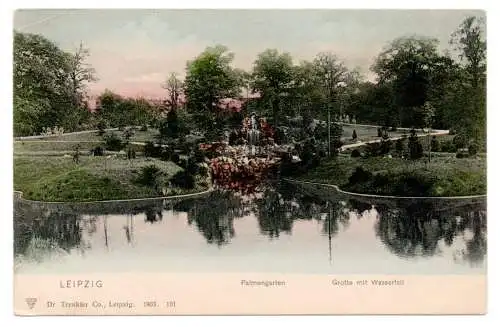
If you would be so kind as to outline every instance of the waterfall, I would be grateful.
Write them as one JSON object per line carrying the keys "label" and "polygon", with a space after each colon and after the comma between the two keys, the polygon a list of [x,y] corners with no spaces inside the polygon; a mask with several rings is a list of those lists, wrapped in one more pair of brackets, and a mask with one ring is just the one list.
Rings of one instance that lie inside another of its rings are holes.
{"label": "waterfall", "polygon": [[250,153],[253,155],[255,155],[255,146],[259,143],[260,137],[260,131],[259,131],[256,129],[251,129],[247,132],[248,144],[250,149]]}

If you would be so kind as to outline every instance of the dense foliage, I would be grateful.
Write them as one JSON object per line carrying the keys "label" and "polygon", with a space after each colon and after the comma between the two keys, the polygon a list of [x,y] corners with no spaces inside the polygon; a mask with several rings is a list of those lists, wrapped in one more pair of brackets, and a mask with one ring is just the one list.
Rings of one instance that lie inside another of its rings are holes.
{"label": "dense foliage", "polygon": [[67,131],[72,131],[84,127],[91,116],[83,100],[86,91],[85,85],[95,79],[93,72],[90,68],[84,66],[87,54],[82,47],[73,54],[62,51],[58,46],[44,37],[39,35],[14,32],[13,84],[14,134],[18,136],[39,134],[43,128],[63,127]]}

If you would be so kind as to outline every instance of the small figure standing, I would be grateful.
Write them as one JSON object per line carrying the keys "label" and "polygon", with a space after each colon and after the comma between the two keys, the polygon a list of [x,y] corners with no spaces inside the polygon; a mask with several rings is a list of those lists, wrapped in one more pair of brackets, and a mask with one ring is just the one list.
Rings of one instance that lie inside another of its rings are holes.
{"label": "small figure standing", "polygon": [[79,164],[80,152],[80,145],[78,144],[75,149],[75,151],[73,155],[73,161],[74,163]]}

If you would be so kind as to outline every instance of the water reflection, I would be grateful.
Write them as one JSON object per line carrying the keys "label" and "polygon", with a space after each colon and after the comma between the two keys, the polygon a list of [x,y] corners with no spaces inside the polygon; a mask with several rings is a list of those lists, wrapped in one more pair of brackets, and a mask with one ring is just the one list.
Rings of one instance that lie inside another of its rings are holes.
{"label": "water reflection", "polygon": [[235,230],[233,224],[233,219],[242,217],[248,213],[247,205],[245,205],[245,199],[227,191],[212,192],[208,197],[199,199],[191,199],[180,202],[173,206],[174,210],[187,212],[187,220],[189,225],[195,225],[200,232],[210,244],[214,243],[220,246],[229,242],[235,235]]}
{"label": "water reflection", "polygon": [[[371,267],[367,264],[364,273],[371,273],[375,267],[383,272],[410,271],[413,263],[425,263],[425,258],[439,261],[439,266],[424,269],[454,271],[456,266],[466,272],[468,267],[485,267],[487,248],[487,226],[485,201],[462,201],[370,200],[341,196],[331,190],[283,183],[267,187],[260,195],[242,196],[229,192],[216,191],[204,196],[169,201],[165,200],[134,201],[115,203],[73,204],[35,204],[15,199],[14,234],[14,252],[18,267],[35,262],[39,265],[53,262],[60,256],[97,258],[101,248],[106,250],[107,256],[112,256],[113,251],[125,257],[137,254],[141,257],[148,257],[151,243],[166,262],[172,259],[171,253],[184,258],[195,256],[199,259],[190,263],[194,267],[211,258],[216,258],[217,262],[230,265],[235,256],[245,258],[253,270],[264,264],[263,255],[272,255],[276,264],[289,265],[287,260],[303,262],[305,254],[310,256],[310,268],[326,272],[342,269],[348,273],[352,262],[352,270],[358,270],[356,261],[363,261],[362,254],[353,251],[359,248],[377,252]],[[197,234],[205,240],[205,248],[196,241]],[[384,260],[390,260],[394,263],[390,271]],[[323,260],[317,248],[326,255]],[[215,245],[219,252],[209,250]],[[345,246],[347,250],[336,250]],[[137,264],[140,269],[148,268]],[[280,246],[273,245],[277,241]]]}
{"label": "water reflection", "polygon": [[451,205],[438,206],[437,203],[420,201],[403,206],[391,206],[384,204],[376,206],[378,214],[378,220],[375,227],[377,235],[392,253],[402,257],[429,256],[439,254],[441,240],[446,246],[451,246],[457,238],[466,238],[468,233],[472,233],[472,238],[466,241],[466,248],[459,253],[462,259],[474,264],[483,261],[486,251],[486,211],[483,203],[465,205],[458,207]]}

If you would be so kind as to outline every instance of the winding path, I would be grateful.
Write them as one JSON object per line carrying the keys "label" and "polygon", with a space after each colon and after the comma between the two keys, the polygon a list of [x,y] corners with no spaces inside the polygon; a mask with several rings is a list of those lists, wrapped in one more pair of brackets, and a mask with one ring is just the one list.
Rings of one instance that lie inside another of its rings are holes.
{"label": "winding path", "polygon": [[[379,143],[383,140],[379,139],[375,139],[377,140],[365,141],[361,141],[356,143],[345,145],[340,148],[340,151],[342,151],[359,147],[368,144]],[[449,130],[434,130],[430,133],[423,133],[417,134],[417,137],[436,136],[448,135],[449,134]],[[388,138],[390,139],[388,140],[395,141],[402,138],[402,136],[397,137]]]}
{"label": "winding path", "polygon": [[[48,135],[42,136],[42,135],[22,137],[18,137],[13,140],[16,142],[21,142],[25,140],[30,143],[40,143],[47,142],[40,139],[70,135],[86,134],[94,132],[98,132],[98,130],[90,130],[88,131],[82,131],[69,133],[65,133],[58,135]],[[15,153],[15,155],[21,156],[40,155],[62,155],[70,153],[72,150],[62,150],[60,151],[28,151]],[[339,150],[343,151],[360,147],[367,144],[380,143],[382,139],[374,139],[376,140],[360,141],[355,143],[344,145]],[[450,130],[434,130],[430,133],[423,133],[417,134],[417,137],[436,136],[448,135]],[[48,142],[61,143],[98,143],[98,141],[86,141],[64,140],[54,140]],[[373,125],[366,125],[342,123],[342,125],[353,126],[368,127],[379,128],[379,126]],[[142,146],[146,145],[146,142],[131,141],[130,144]],[[394,141],[402,138],[402,136],[394,137],[388,139]],[[408,131],[411,129],[403,128],[397,128],[401,131]],[[111,128],[106,131],[111,131],[118,130],[118,128]]]}

